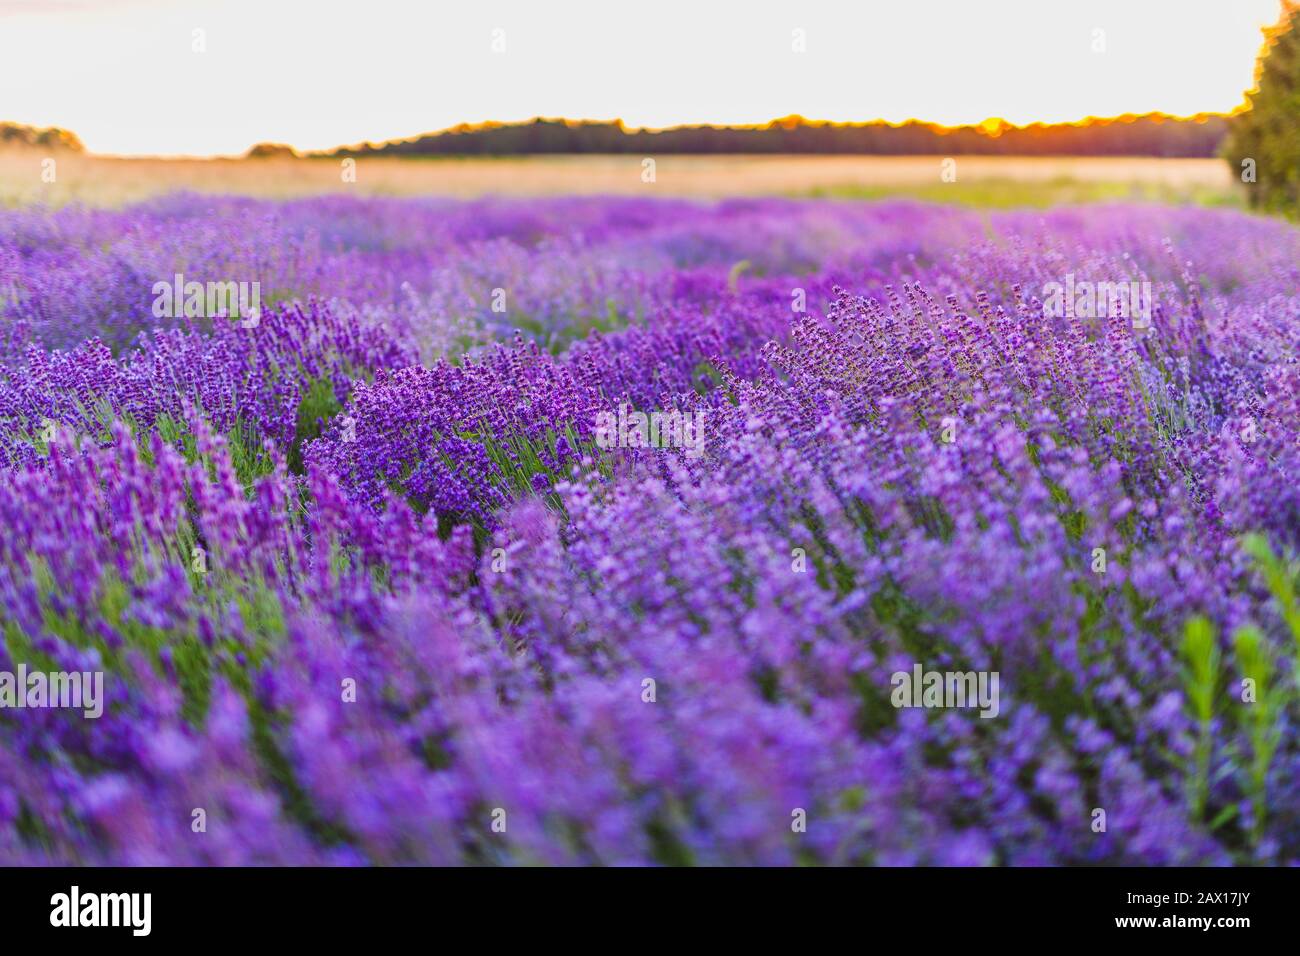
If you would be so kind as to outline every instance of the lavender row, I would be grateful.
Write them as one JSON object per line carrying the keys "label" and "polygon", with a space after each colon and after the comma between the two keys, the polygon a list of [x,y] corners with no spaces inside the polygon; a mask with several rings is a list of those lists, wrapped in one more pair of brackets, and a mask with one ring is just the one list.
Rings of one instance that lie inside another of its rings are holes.
{"label": "lavender row", "polygon": [[[1300,862],[1297,614],[1300,234],[1280,223],[1229,213],[1132,207],[981,216],[937,208],[758,201],[714,207],[605,200],[496,204],[231,203],[227,212],[253,219],[247,254],[274,257],[315,229],[322,298],[264,310],[253,324],[217,316],[165,330],[118,310],[128,349],[100,340],[59,352],[58,281],[50,250],[98,261],[97,245],[198,215],[193,197],[116,213],[8,214],[26,283],[23,339],[0,388],[7,481],[0,485],[0,671],[102,674],[101,712],[39,705],[0,713],[0,857],[15,863],[1203,864]],[[415,277],[406,314],[390,298],[400,262],[444,265],[466,289],[501,281],[508,307],[455,316]],[[929,699],[930,675],[970,675],[979,700]],[[591,318],[614,295],[608,323]]]}

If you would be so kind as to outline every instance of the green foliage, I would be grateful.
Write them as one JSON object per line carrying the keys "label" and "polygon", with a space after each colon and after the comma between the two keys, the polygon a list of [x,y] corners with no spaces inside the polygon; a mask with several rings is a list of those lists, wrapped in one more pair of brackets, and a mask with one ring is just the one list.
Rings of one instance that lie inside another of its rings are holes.
{"label": "green foliage", "polygon": [[1245,178],[1248,199],[1252,207],[1265,211],[1280,212],[1293,218],[1300,217],[1300,53],[1300,2],[1284,0],[1284,12],[1278,24],[1266,31],[1267,42],[1256,69],[1256,87],[1247,97],[1249,108],[1233,119],[1221,153],[1232,167],[1235,176],[1244,176],[1252,162],[1254,183]]}
{"label": "green foliage", "polygon": [[1200,728],[1194,750],[1194,770],[1189,783],[1192,819],[1203,820],[1209,791],[1209,768],[1213,744],[1212,729],[1215,699],[1218,687],[1221,655],[1217,644],[1213,625],[1203,617],[1197,616],[1188,620],[1185,626],[1183,654],[1184,658],[1184,687],[1192,715]]}
{"label": "green foliage", "polygon": [[567,314],[558,320],[554,317],[517,316],[511,319],[518,328],[527,331],[552,355],[561,355],[574,343],[588,337],[594,332],[611,333],[640,320],[640,309],[635,309],[626,315],[620,312],[617,302],[609,298],[605,303],[603,312],[596,311]]}
{"label": "green foliage", "polygon": [[1243,542],[1243,547],[1255,560],[1260,569],[1266,584],[1278,606],[1283,621],[1287,624],[1296,646],[1297,658],[1300,658],[1300,608],[1297,604],[1294,572],[1272,549],[1264,537],[1258,534],[1247,536]]}
{"label": "green foliage", "polygon": [[[1278,649],[1261,629],[1247,623],[1233,633],[1232,648],[1240,685],[1231,687],[1229,698],[1236,703],[1223,717],[1232,720],[1248,744],[1239,752],[1231,746],[1225,754],[1231,759],[1224,773],[1235,773],[1250,809],[1250,821],[1242,821],[1242,831],[1257,848],[1263,840],[1268,814],[1268,780],[1274,757],[1281,745],[1287,710],[1297,695],[1297,688],[1282,678]],[[1189,711],[1198,728],[1188,786],[1191,819],[1204,822],[1209,795],[1216,704],[1223,680],[1222,654],[1213,625],[1203,617],[1194,617],[1186,623],[1183,645],[1183,683]],[[1295,593],[1295,576],[1287,562],[1280,558],[1261,534],[1246,536],[1242,546],[1254,559],[1300,654],[1300,616]],[[1236,814],[1235,807],[1229,804],[1210,825],[1214,829]]]}
{"label": "green foliage", "polygon": [[1246,789],[1252,809],[1251,835],[1253,843],[1258,844],[1263,835],[1267,814],[1267,781],[1270,765],[1281,741],[1281,723],[1288,696],[1286,687],[1275,679],[1276,670],[1275,651],[1261,632],[1253,626],[1244,626],[1238,629],[1234,637],[1236,657],[1243,679],[1254,681],[1253,700],[1243,699],[1246,715],[1246,727],[1251,743],[1251,758],[1246,770]]}
{"label": "green foliage", "polygon": [[342,412],[342,406],[337,398],[332,384],[327,378],[318,378],[310,383],[297,409],[294,440],[287,454],[287,466],[292,473],[299,474],[304,472],[303,451],[306,444],[320,436],[323,423]]}

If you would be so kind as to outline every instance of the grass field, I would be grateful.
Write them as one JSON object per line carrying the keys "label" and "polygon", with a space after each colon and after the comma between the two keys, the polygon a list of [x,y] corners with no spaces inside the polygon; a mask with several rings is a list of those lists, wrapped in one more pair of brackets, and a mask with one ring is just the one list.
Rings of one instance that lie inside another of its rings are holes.
{"label": "grass field", "polygon": [[767,195],[872,199],[899,196],[988,207],[1044,207],[1064,203],[1128,200],[1207,205],[1242,205],[1242,189],[1225,163],[1216,159],[1057,157],[957,157],[955,182],[942,180],[940,156],[665,156],[656,158],[654,182],[643,182],[643,157],[618,155],[443,159],[374,158],[357,160],[355,182],[344,182],[341,161],[321,159],[198,160],[120,159],[70,154],[56,156],[52,183],[42,153],[24,150],[0,153],[0,203],[10,206],[34,203],[58,206],[75,201],[97,206],[118,206],[176,190],[282,198],[332,193],[384,196],[442,195],[455,197],[575,195],[621,195],[717,197]]}

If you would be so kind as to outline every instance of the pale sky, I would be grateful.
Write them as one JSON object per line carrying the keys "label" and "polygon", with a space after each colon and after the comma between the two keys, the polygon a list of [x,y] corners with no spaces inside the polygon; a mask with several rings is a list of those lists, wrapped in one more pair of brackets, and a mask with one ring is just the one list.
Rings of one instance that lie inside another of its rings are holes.
{"label": "pale sky", "polygon": [[[623,120],[629,125],[658,127],[688,123],[758,123],[789,114],[840,121],[921,119],[955,125],[1000,116],[1017,123],[1159,111],[1175,114],[1231,110],[1251,85],[1262,27],[1278,20],[1278,0],[548,0],[0,0],[0,120],[68,128],[97,153],[161,155],[239,154],[258,141],[277,141],[308,150],[405,137],[465,122],[525,120],[537,115]],[[807,51],[794,51],[800,29]]]}

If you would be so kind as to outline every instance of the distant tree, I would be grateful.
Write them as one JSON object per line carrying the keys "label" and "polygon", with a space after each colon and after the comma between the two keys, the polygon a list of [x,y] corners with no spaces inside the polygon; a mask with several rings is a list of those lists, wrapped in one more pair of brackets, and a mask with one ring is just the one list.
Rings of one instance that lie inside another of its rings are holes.
{"label": "distant tree", "polygon": [[1213,157],[1226,136],[1226,117],[1212,113],[1186,118],[1149,114],[1062,124],[1035,124],[1021,129],[994,118],[976,126],[948,128],[912,120],[896,127],[881,121],[844,125],[789,116],[757,127],[682,126],[661,130],[628,129],[619,121],[601,122],[538,118],[525,123],[465,125],[400,141],[354,146],[316,155],[511,155],[576,153],[687,154],[747,153],[900,155],[917,154],[962,155],[1120,155]]}
{"label": "distant tree", "polygon": [[84,151],[84,146],[76,135],[68,131],[55,127],[43,129],[14,123],[0,122],[0,144],[38,147],[48,149],[80,152]]}
{"label": "distant tree", "polygon": [[274,158],[285,157],[294,158],[299,155],[294,148],[288,145],[275,143],[259,143],[252,147],[245,156],[249,158]]}
{"label": "distant tree", "polygon": [[1247,94],[1247,109],[1233,118],[1222,153],[1247,186],[1249,201],[1253,207],[1300,218],[1300,0],[1283,0],[1283,14],[1278,23],[1265,31],[1266,41],[1256,68],[1255,89]]}

